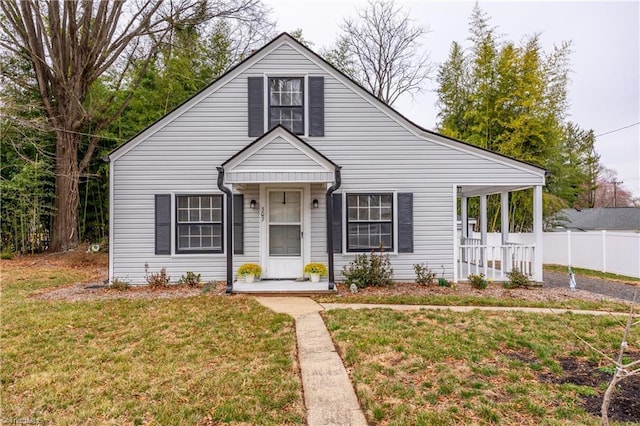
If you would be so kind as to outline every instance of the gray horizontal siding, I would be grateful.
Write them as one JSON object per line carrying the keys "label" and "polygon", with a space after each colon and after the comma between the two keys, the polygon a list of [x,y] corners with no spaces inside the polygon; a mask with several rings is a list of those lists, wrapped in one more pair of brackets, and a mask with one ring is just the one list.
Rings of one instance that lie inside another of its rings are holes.
{"label": "gray horizontal siding", "polygon": [[232,170],[236,171],[257,170],[282,170],[286,168],[297,170],[308,170],[317,169],[323,172],[324,168],[286,141],[281,138],[276,138],[257,152],[247,158]]}
{"label": "gray horizontal siding", "polygon": [[[390,257],[398,280],[414,279],[413,264],[426,262],[439,274],[443,264],[449,278],[453,273],[453,185],[521,185],[540,184],[542,178],[529,171],[522,170],[467,152],[417,137],[339,81],[285,44],[257,63],[130,150],[112,164],[114,176],[113,225],[114,276],[143,282],[145,261],[154,271],[164,266],[176,279],[187,271],[200,272],[205,280],[225,279],[225,256],[154,256],[153,251],[153,194],[175,192],[218,193],[216,168],[252,141],[247,135],[247,76],[304,74],[325,77],[325,137],[304,138],[311,146],[343,168],[341,192],[371,190],[394,190],[414,193],[414,252]],[[245,195],[245,254],[235,257],[235,267],[245,261],[259,261],[257,211],[247,207],[251,199],[258,199],[258,185],[242,190]],[[319,200],[320,208],[312,210],[312,260],[326,261],[325,209],[325,188],[313,184],[311,198]],[[282,150],[280,159],[268,160],[256,157],[255,162],[289,167],[300,159]],[[355,256],[337,254],[335,258],[337,272]],[[323,173],[317,181],[329,181],[333,176]],[[264,176],[265,181],[273,181],[274,176]],[[282,177],[283,181],[292,179],[290,175]]]}

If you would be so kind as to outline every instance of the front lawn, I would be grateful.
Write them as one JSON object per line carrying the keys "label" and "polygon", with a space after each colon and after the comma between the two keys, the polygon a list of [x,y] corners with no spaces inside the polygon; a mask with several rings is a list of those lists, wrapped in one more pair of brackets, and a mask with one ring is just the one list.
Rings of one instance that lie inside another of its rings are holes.
{"label": "front lawn", "polygon": [[303,423],[305,418],[296,354],[294,323],[289,316],[273,313],[249,298],[210,296],[156,300],[108,300],[89,302],[43,301],[27,297],[39,289],[92,280],[94,272],[90,269],[12,266],[9,261],[2,264],[1,392],[2,418],[14,421],[33,421],[54,424],[214,424],[230,422],[272,424]]}
{"label": "front lawn", "polygon": [[[624,318],[577,315],[539,315],[520,313],[424,311],[405,313],[384,309],[368,310],[334,310],[321,312],[348,370],[368,419],[372,424],[399,425],[522,424],[566,424],[570,425],[599,424],[599,419],[586,411],[599,410],[598,396],[612,371],[608,365],[576,339],[567,326],[597,347],[613,355],[620,342]],[[628,389],[627,399],[614,400],[612,407],[618,407],[626,421],[640,419],[640,402],[635,389],[640,385],[640,377],[635,377],[634,387]],[[634,359],[640,357],[640,331],[637,327],[628,342]]]}

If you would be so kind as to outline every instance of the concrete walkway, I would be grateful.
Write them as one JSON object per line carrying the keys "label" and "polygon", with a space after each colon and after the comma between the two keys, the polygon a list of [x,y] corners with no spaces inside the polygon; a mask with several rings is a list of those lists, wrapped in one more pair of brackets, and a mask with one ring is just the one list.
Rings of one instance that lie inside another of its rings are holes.
{"label": "concrete walkway", "polygon": [[289,314],[295,318],[299,361],[301,370],[305,404],[307,411],[307,422],[308,426],[325,425],[367,425],[366,419],[360,406],[348,374],[337,352],[326,327],[318,312],[324,308],[311,299],[304,297],[256,297],[257,301],[276,312]]}
{"label": "concrete walkway", "polygon": [[311,426],[322,425],[367,425],[366,419],[357,399],[354,389],[341,359],[337,353],[327,329],[318,312],[323,310],[342,309],[373,309],[378,308],[405,311],[417,311],[421,309],[438,310],[450,310],[456,312],[469,312],[474,310],[493,311],[515,311],[548,314],[556,314],[569,313],[595,315],[628,315],[628,313],[613,313],[602,311],[588,311],[582,310],[514,307],[450,306],[420,305],[364,304],[327,303],[319,304],[308,297],[255,297],[258,302],[276,312],[288,314],[294,317],[296,325],[296,334],[307,418],[307,424]]}

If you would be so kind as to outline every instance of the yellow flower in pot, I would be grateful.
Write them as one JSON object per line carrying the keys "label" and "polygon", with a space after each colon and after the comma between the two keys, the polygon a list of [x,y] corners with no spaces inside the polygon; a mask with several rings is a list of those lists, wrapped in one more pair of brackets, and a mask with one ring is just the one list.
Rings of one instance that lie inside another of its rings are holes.
{"label": "yellow flower in pot", "polygon": [[251,263],[245,263],[238,268],[237,275],[244,278],[245,282],[249,283],[253,282],[256,277],[260,277],[262,270],[259,264]]}
{"label": "yellow flower in pot", "polygon": [[326,276],[328,272],[325,264],[317,262],[312,262],[305,265],[304,269],[304,273],[310,276],[311,281],[315,283],[319,281],[320,276]]}

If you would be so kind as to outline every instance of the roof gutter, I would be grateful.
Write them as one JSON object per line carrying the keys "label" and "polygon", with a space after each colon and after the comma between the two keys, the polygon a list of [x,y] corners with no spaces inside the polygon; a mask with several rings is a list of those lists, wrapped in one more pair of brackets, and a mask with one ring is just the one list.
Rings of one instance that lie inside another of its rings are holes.
{"label": "roof gutter", "polygon": [[327,240],[328,262],[328,289],[333,290],[335,286],[334,259],[333,234],[333,222],[332,218],[333,214],[333,192],[340,188],[341,184],[341,166],[336,166],[334,170],[334,183],[331,187],[327,189],[326,197],[327,213],[326,211],[327,225]]}
{"label": "roof gutter", "polygon": [[226,293],[231,293],[233,289],[233,234],[232,236],[233,228],[233,195],[231,190],[224,185],[224,167],[217,167],[218,174],[217,185],[220,190],[226,194],[227,201],[226,218],[226,265],[226,286]]}

